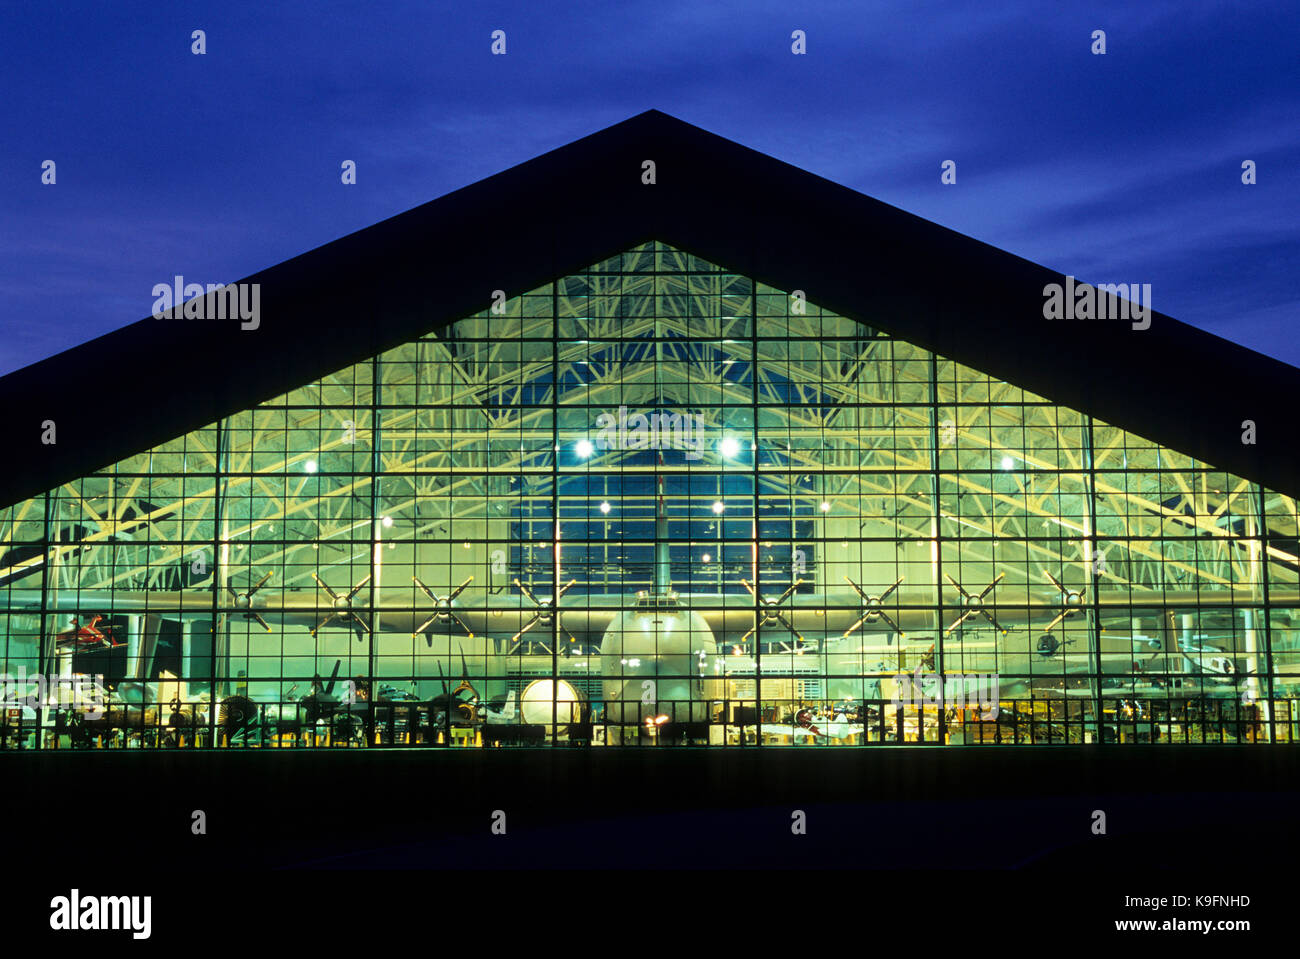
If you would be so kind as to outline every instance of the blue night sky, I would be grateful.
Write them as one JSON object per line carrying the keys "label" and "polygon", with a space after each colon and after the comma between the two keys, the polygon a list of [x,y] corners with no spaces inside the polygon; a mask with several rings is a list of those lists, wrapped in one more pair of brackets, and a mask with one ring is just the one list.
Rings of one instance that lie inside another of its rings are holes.
{"label": "blue night sky", "polygon": [[[113,3],[5,4],[0,18],[5,140],[0,156],[0,371],[6,373],[148,315],[153,285],[179,274],[199,283],[233,281],[653,107],[975,238],[1088,281],[1152,283],[1155,309],[1299,366],[1300,76],[1300,10],[1296,4],[1159,0],[1100,2],[658,2],[401,3],[165,4],[117,0]],[[340,162],[357,161],[358,185],[340,184]],[[957,186],[940,185],[940,163],[957,161]],[[490,55],[490,33],[506,30],[508,54]],[[793,29],[807,31],[807,56],[790,54]],[[207,55],[189,52],[194,28],[207,31]],[[1091,31],[1107,32],[1107,55],[1091,55]],[[41,185],[41,163],[57,162],[57,185]],[[1241,184],[1241,163],[1258,164],[1258,185]]]}

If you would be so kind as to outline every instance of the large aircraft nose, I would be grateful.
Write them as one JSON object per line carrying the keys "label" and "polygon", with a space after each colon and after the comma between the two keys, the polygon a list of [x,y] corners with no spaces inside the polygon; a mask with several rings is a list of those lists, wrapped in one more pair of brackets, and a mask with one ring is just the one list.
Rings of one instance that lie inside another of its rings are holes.
{"label": "large aircraft nose", "polygon": [[665,715],[674,721],[704,721],[708,716],[700,665],[716,654],[716,642],[707,624],[698,613],[684,610],[670,612],[659,610],[648,616],[644,611],[630,610],[616,616],[601,638],[602,687],[607,724],[634,725],[649,717]]}

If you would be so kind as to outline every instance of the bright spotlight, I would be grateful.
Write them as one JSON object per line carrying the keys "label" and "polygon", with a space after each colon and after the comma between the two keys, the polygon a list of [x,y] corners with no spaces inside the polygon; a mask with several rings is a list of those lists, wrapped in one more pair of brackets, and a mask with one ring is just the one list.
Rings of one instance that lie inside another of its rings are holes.
{"label": "bright spotlight", "polygon": [[828,501],[824,501],[820,503],[820,508],[823,513],[830,511],[830,505]]}
{"label": "bright spotlight", "polygon": [[712,511],[716,514],[722,514],[725,509],[724,503],[720,500],[714,502],[712,506]]}
{"label": "bright spotlight", "polygon": [[1004,456],[1001,461],[1001,467],[1004,471],[1013,469],[1014,463],[1012,457],[1008,456]]}
{"label": "bright spotlight", "polygon": [[304,465],[304,471],[309,474],[313,474],[317,472],[318,468],[318,463],[314,460],[308,460]]}
{"label": "bright spotlight", "polygon": [[599,506],[600,512],[603,514],[608,514],[611,510],[611,504],[607,501],[602,501]]}
{"label": "bright spotlight", "polygon": [[594,451],[594,447],[591,441],[587,439],[582,439],[577,442],[575,446],[575,451],[579,457],[585,459],[591,456]]}
{"label": "bright spotlight", "polygon": [[386,528],[391,528],[394,522],[391,516],[383,516],[381,519],[382,526]]}
{"label": "bright spotlight", "polygon": [[702,561],[706,564],[711,561],[711,554],[705,552],[702,557]]}
{"label": "bright spotlight", "polygon": [[718,447],[719,451],[723,457],[731,458],[737,455],[740,449],[740,443],[735,437],[724,437],[720,442]]}

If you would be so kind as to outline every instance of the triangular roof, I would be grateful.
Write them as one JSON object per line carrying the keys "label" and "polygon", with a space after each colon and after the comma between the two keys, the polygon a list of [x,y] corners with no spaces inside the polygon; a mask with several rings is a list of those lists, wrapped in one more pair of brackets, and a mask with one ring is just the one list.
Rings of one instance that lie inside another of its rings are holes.
{"label": "triangular roof", "polygon": [[[1278,491],[1300,496],[1300,370],[1155,312],[1148,329],[1137,331],[1124,321],[1044,321],[1044,286],[1065,276],[652,110],[242,280],[261,285],[260,327],[248,332],[232,321],[143,320],[1,378],[0,393],[12,427],[9,464],[0,480],[0,507],[21,501],[487,308],[493,289],[514,296],[649,240],[662,241],[782,290],[802,289],[810,301]],[[87,369],[111,368],[107,389],[84,388]],[[41,423],[57,423],[57,444],[41,443]],[[1241,443],[1244,420],[1256,423],[1257,444]],[[654,160],[657,183],[642,183],[642,163]]]}

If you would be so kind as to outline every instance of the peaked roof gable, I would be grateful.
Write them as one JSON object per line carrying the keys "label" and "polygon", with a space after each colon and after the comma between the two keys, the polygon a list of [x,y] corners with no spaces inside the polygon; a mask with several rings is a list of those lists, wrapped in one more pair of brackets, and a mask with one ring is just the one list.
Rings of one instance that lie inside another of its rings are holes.
{"label": "peaked roof gable", "polygon": [[[497,288],[512,297],[654,238],[782,290],[800,289],[817,304],[1283,493],[1300,497],[1300,370],[1155,312],[1144,331],[1122,321],[1044,320],[1044,286],[1067,281],[1062,275],[655,111],[650,111],[246,278],[261,287],[259,327],[245,331],[237,321],[145,319],[1,378],[0,392],[12,426],[10,467],[0,479],[0,507],[12,504],[261,402],[487,308]],[[92,394],[79,388],[87,370],[107,362],[115,369],[112,389]],[[57,424],[57,444],[41,443],[42,422]],[[1256,423],[1256,445],[1241,443],[1244,420]],[[655,162],[655,184],[642,183],[643,162]]]}

